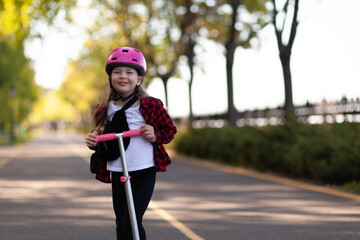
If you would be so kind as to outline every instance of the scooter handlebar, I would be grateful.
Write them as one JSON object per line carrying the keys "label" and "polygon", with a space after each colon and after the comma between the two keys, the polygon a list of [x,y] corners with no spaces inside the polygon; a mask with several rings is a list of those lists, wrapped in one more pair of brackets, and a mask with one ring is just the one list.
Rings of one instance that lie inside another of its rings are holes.
{"label": "scooter handlebar", "polygon": [[127,137],[139,136],[142,135],[141,130],[142,129],[138,129],[134,130],[124,131],[123,134],[124,138]]}
{"label": "scooter handlebar", "polygon": [[[117,138],[116,133],[107,133],[109,134],[105,134],[97,136],[97,142],[100,142],[113,140]],[[135,129],[137,130],[133,130],[125,131],[122,133],[124,138],[129,137],[138,136],[142,135],[141,130],[142,129]]]}
{"label": "scooter handlebar", "polygon": [[100,142],[112,140],[116,139],[116,133],[108,133],[110,134],[105,134],[97,136],[97,142]]}

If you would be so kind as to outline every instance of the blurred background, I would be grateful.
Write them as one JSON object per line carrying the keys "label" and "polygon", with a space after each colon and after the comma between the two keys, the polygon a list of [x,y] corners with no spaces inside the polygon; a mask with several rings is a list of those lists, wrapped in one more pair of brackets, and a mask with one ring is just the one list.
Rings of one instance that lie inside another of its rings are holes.
{"label": "blurred background", "polygon": [[337,1],[333,0],[296,1],[292,0],[142,0],[104,0],[0,0],[0,143],[15,142],[27,137],[31,130],[42,129],[75,129],[84,133],[91,129],[93,111],[97,103],[106,96],[108,81],[104,70],[106,57],[112,49],[123,46],[136,47],[146,56],[148,67],[145,83],[150,94],[162,100],[178,125],[201,127],[210,125],[215,127],[253,125],[258,126],[282,124],[288,114],[295,114],[303,121],[312,123],[358,122],[360,78],[359,58],[360,52],[357,10],[360,6],[360,2],[356,0]]}
{"label": "blurred background", "polygon": [[[359,239],[360,147],[360,37],[359,18],[360,0],[39,0],[0,0],[0,239],[105,239],[112,235],[111,193],[101,185],[89,184],[89,161],[91,152],[84,143],[84,137],[92,128],[92,117],[97,103],[107,96],[108,82],[105,66],[107,55],[115,48],[127,46],[139,49],[145,56],[148,70],[144,82],[149,94],[162,100],[178,130],[173,141],[165,147],[175,162],[168,174],[159,176],[148,219],[150,238],[183,239],[194,233],[197,239],[327,239]],[[304,187],[304,183],[316,183],[315,187]],[[285,177],[296,181],[279,180],[277,176]],[[204,161],[217,162],[215,166]]]}

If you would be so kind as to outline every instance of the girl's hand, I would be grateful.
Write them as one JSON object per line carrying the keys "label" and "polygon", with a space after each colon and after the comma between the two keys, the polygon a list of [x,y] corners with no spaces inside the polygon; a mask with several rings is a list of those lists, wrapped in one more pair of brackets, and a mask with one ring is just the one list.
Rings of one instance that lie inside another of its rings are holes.
{"label": "girl's hand", "polygon": [[97,140],[98,132],[96,131],[94,131],[90,133],[86,136],[85,142],[86,144],[89,148],[94,147],[97,145]]}
{"label": "girl's hand", "polygon": [[148,141],[151,142],[151,143],[156,141],[156,134],[155,136],[154,128],[150,125],[147,124],[141,127],[141,132],[143,133],[143,137]]}

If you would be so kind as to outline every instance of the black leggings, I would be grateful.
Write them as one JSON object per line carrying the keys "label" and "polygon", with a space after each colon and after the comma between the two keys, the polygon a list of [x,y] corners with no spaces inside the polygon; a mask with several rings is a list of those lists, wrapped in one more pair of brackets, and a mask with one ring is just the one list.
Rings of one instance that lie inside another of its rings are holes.
{"label": "black leggings", "polygon": [[[140,238],[142,240],[146,240],[146,235],[145,230],[142,224],[143,216],[147,208],[153,193],[156,177],[156,173],[154,167],[146,169],[132,172],[128,172],[131,177],[131,184],[134,202],[136,215]],[[125,184],[120,181],[120,177],[123,176],[123,173],[117,172],[112,172],[112,188],[113,204],[114,210],[116,217],[116,224],[117,240],[132,240],[132,231],[129,214],[126,195],[125,190]]]}

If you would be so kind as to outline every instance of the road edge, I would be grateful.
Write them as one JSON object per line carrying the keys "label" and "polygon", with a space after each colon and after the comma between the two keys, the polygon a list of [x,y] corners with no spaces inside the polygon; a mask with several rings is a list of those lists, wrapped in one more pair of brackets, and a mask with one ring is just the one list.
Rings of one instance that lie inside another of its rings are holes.
{"label": "road edge", "polygon": [[240,175],[251,177],[259,179],[278,183],[299,188],[316,192],[322,193],[354,200],[360,201],[360,195],[336,189],[329,187],[306,183],[300,181],[278,176],[267,174],[244,168],[224,165],[210,160],[201,159],[180,154],[173,150],[167,150],[172,159],[175,159],[175,161],[185,162],[186,163],[209,168],[219,171]]}

